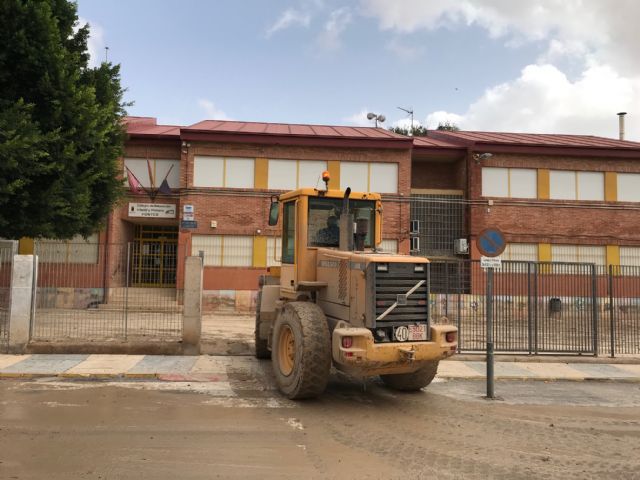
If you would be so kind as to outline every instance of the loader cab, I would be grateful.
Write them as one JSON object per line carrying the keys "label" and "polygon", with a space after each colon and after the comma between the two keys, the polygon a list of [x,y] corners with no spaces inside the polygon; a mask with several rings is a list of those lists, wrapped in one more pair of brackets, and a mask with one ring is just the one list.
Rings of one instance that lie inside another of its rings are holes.
{"label": "loader cab", "polygon": [[[324,286],[316,281],[316,260],[318,248],[340,249],[341,218],[345,209],[344,204],[345,191],[339,190],[321,190],[306,188],[286,193],[272,200],[269,218],[269,225],[275,225],[281,215],[282,235],[281,266],[280,276],[281,294],[291,298],[297,298],[300,292],[320,289]],[[364,251],[372,251],[381,241],[381,217],[382,209],[379,193],[350,193],[348,210],[353,214],[354,221],[363,227]]]}

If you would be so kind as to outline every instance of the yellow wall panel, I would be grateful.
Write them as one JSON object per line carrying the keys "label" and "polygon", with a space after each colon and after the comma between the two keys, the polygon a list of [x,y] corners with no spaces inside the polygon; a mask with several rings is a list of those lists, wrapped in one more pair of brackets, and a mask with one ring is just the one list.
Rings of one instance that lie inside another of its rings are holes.
{"label": "yellow wall panel", "polygon": [[551,244],[539,244],[538,247],[538,261],[543,262],[548,262],[552,261],[551,246]]}
{"label": "yellow wall panel", "polygon": [[617,172],[605,172],[605,201],[614,202],[618,200],[617,195]]}
{"label": "yellow wall panel", "polygon": [[18,249],[18,253],[21,255],[30,255],[34,254],[34,239],[32,238],[24,237],[19,240]]}
{"label": "yellow wall panel", "polygon": [[620,265],[620,247],[616,245],[606,245],[606,261],[607,265],[611,265],[618,266]]}
{"label": "yellow wall panel", "polygon": [[263,236],[256,236],[253,240],[253,267],[266,268],[267,264],[267,238]]}
{"label": "yellow wall panel", "polygon": [[256,158],[255,162],[254,183],[256,189],[268,189],[268,160],[265,158]]}
{"label": "yellow wall panel", "polygon": [[537,176],[537,181],[538,199],[550,199],[550,174],[548,169],[538,169]]}
{"label": "yellow wall panel", "polygon": [[331,189],[340,189],[340,161],[327,161],[327,167],[330,174],[331,178],[329,185]]}

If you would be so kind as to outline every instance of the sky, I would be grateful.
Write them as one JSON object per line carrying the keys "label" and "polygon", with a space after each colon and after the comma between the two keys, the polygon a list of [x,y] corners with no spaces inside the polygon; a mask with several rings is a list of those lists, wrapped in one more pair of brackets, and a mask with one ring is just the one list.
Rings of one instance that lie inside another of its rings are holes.
{"label": "sky", "polygon": [[93,65],[107,59],[120,65],[130,115],[157,117],[160,124],[188,125],[207,119],[346,125],[373,125],[366,117],[369,111],[386,116],[385,127],[410,124],[409,115],[397,107],[413,110],[415,122],[431,129],[448,120],[464,130],[581,134],[618,138],[618,112],[626,110],[626,139],[640,141],[640,29],[636,25],[640,15],[640,2],[636,0],[290,0],[78,0],[79,19],[91,27],[89,48]]}

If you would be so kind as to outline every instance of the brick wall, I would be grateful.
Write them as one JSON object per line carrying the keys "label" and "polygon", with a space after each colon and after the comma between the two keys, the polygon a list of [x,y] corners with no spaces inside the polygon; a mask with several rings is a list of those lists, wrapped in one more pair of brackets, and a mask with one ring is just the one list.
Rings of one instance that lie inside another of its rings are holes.
{"label": "brick wall", "polygon": [[[480,164],[470,162],[470,185],[469,198],[483,203],[469,207],[470,215],[470,229],[472,240],[483,228],[496,227],[502,230],[508,242],[535,243],[557,243],[595,245],[640,245],[640,224],[637,220],[640,206],[615,202],[588,202],[582,201],[529,199],[525,200],[502,198],[493,200],[493,205],[489,207],[487,199],[482,198],[481,181],[481,170],[482,166],[493,167],[538,168],[563,170],[588,171],[640,172],[640,163],[632,159],[592,158],[582,158],[555,156],[498,154]],[[472,258],[478,258],[479,254],[475,248],[475,241],[472,241]]]}

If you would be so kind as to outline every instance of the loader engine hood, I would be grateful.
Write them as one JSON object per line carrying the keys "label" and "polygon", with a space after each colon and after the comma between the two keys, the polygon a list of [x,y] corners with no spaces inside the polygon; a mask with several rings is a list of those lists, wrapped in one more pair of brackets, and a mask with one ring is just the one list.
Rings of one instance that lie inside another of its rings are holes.
{"label": "loader engine hood", "polygon": [[374,252],[349,252],[323,249],[319,249],[317,259],[318,280],[326,283],[328,287],[319,293],[319,300],[325,304],[329,312],[335,311],[338,318],[348,316],[351,325],[366,327],[375,332],[380,329],[379,341],[395,339],[395,328],[403,326],[425,325],[426,331],[429,332],[429,263],[427,258]]}

